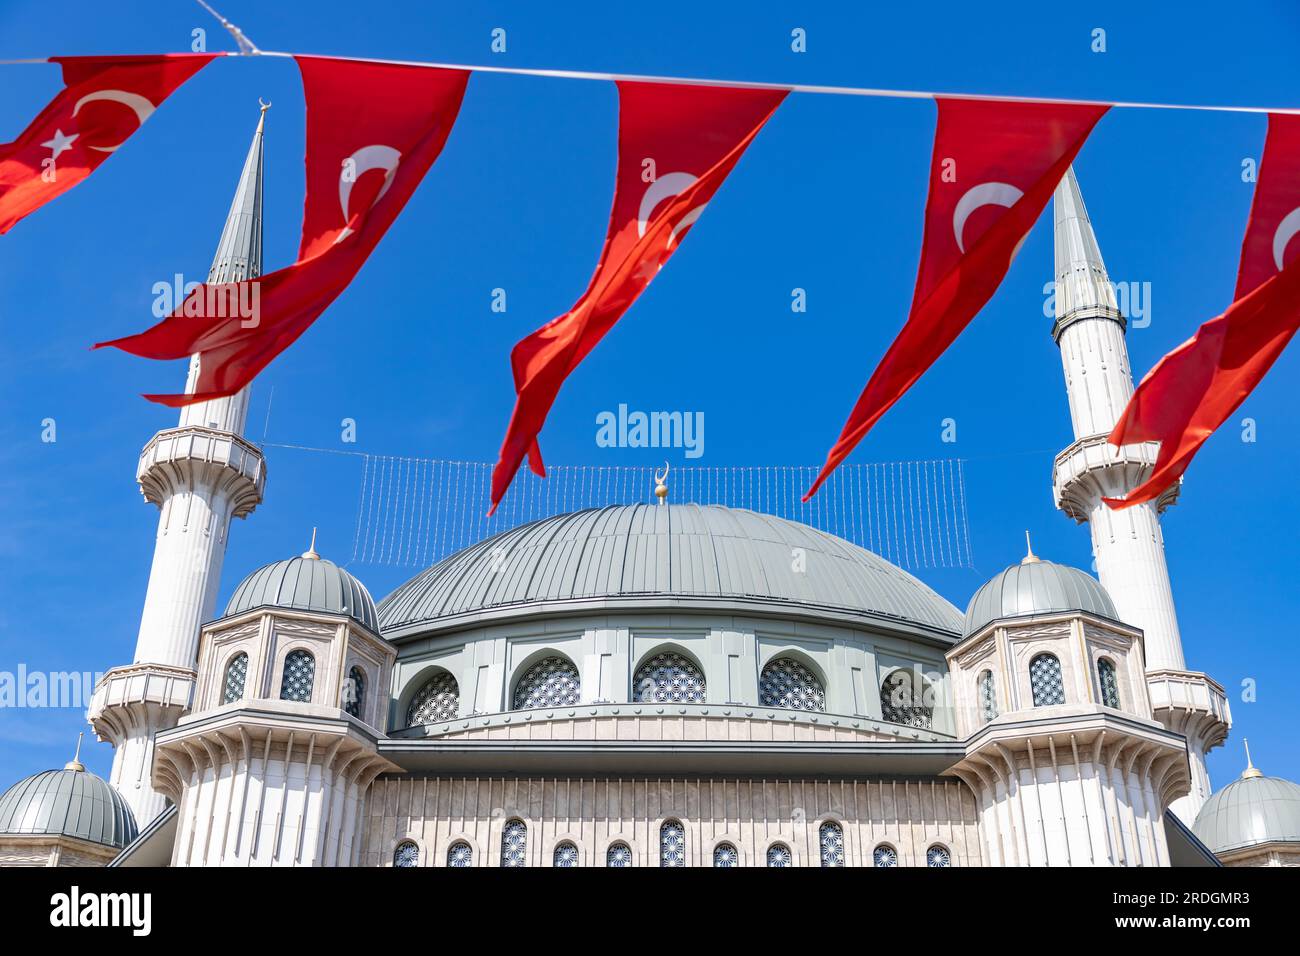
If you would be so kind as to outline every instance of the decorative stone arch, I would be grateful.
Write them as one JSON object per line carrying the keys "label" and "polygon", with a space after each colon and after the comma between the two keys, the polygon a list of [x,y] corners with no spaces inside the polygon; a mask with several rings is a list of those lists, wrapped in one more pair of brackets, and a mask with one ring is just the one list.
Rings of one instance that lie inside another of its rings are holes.
{"label": "decorative stone arch", "polygon": [[1013,685],[1015,689],[1015,710],[1030,710],[1034,709],[1030,671],[1030,663],[1041,654],[1050,654],[1058,660],[1061,670],[1066,705],[1082,703],[1079,694],[1081,689],[1086,695],[1088,686],[1094,684],[1092,674],[1084,674],[1082,684],[1078,673],[1079,663],[1074,652],[1074,643],[1071,639],[1071,632],[1066,624],[1059,632],[1039,635],[1029,638],[1016,638],[1014,629],[1008,630],[1012,673],[1007,676],[1009,698]]}
{"label": "decorative stone arch", "polygon": [[377,685],[379,677],[378,668],[363,656],[350,651],[346,654],[342,675],[342,681],[338,690],[340,709],[344,709],[347,681],[352,680],[352,672],[355,668],[361,672],[363,680],[359,704],[357,719],[371,726],[379,727],[379,697]]}
{"label": "decorative stone arch", "polygon": [[652,659],[661,654],[675,653],[680,655],[692,663],[703,677],[705,684],[706,702],[710,690],[714,685],[713,676],[695,653],[687,649],[680,643],[670,640],[656,644],[639,658],[629,672],[629,702],[637,701],[636,675],[641,668]]}
{"label": "decorative stone arch", "polygon": [[808,825],[815,841],[815,846],[810,848],[810,856],[814,847],[816,851],[815,857],[817,866],[821,865],[821,830],[824,824],[833,824],[839,828],[844,844],[845,867],[852,867],[857,865],[856,854],[852,849],[849,837],[849,828],[843,816],[830,810],[808,821]]}
{"label": "decorative stone arch", "polygon": [[924,856],[924,863],[927,868],[931,865],[929,859],[931,851],[936,849],[940,849],[947,854],[948,861],[946,867],[953,867],[956,863],[956,855],[950,842],[939,839],[929,840],[925,845]]}
{"label": "decorative stone arch", "polygon": [[710,867],[714,867],[714,853],[721,844],[728,844],[736,849],[738,856],[738,866],[743,868],[751,865],[749,857],[749,853],[744,840],[739,832],[727,831],[717,835],[709,841],[705,860],[705,864]]}
{"label": "decorative stone arch", "polygon": [[775,835],[770,837],[761,844],[761,859],[755,862],[757,866],[768,867],[768,855],[772,848],[778,845],[784,847],[791,856],[791,868],[805,865],[800,851],[798,842],[792,833],[787,831],[780,831]]}
{"label": "decorative stone arch", "polygon": [[1110,666],[1115,683],[1115,691],[1117,702],[1114,706],[1118,709],[1133,711],[1132,701],[1126,701],[1125,671],[1121,669],[1116,655],[1109,649],[1099,651],[1093,655],[1090,678],[1095,689],[1097,703],[1107,707],[1104,701],[1104,689],[1102,685],[1102,669],[1104,663]]}
{"label": "decorative stone arch", "polygon": [[550,645],[534,650],[525,656],[513,667],[505,686],[504,711],[513,711],[515,695],[518,683],[529,670],[544,659],[551,657],[561,658],[570,664],[578,675],[580,701],[583,688],[581,668],[571,655]]}
{"label": "decorative stone arch", "polygon": [[397,695],[395,703],[396,711],[393,717],[393,726],[398,729],[406,729],[411,726],[407,722],[407,714],[411,704],[417,694],[423,689],[425,685],[440,673],[447,673],[456,682],[458,702],[458,717],[463,708],[463,702],[461,698],[461,682],[458,676],[452,669],[441,663],[430,662],[406,682]]}
{"label": "decorative stone arch", "polygon": [[903,856],[898,847],[898,841],[886,838],[877,841],[872,844],[870,849],[869,864],[873,869],[876,865],[875,859],[877,850],[885,848],[893,852],[896,866],[900,868],[903,864]]}
{"label": "decorative stone arch", "polygon": [[834,694],[839,692],[838,685],[834,687],[826,670],[805,649],[793,644],[785,644],[775,648],[758,660],[756,684],[760,689],[754,704],[760,707],[769,706],[761,702],[761,691],[762,675],[770,664],[782,659],[790,659],[802,665],[809,670],[821,685],[824,703],[823,712],[831,712],[831,702]]}
{"label": "decorative stone arch", "polygon": [[608,867],[608,855],[610,848],[617,844],[627,845],[631,854],[632,867],[646,866],[641,845],[631,833],[617,832],[609,835],[596,845],[596,855],[592,865],[603,867]]}
{"label": "decorative stone arch", "polygon": [[253,670],[254,663],[253,648],[246,642],[236,643],[232,642],[219,659],[215,672],[213,684],[211,707],[225,706],[224,699],[225,684],[229,668],[236,658],[242,655],[246,657],[248,662],[245,672],[244,684],[240,700],[247,700],[249,696],[249,677],[257,678]]}
{"label": "decorative stone arch", "polygon": [[[932,680],[925,674],[923,661],[911,660],[904,664],[890,664],[880,668],[878,683],[875,689],[876,702],[881,708],[881,719],[890,722],[884,717],[882,696],[889,681],[897,674],[902,673],[907,675],[913,691],[913,702],[930,710],[930,724],[922,729],[935,730],[938,717],[943,709],[940,697],[942,682]],[[981,667],[981,671],[992,668]],[[900,724],[896,726],[908,726]]]}
{"label": "decorative stone arch", "polygon": [[437,846],[435,860],[431,865],[449,869],[447,857],[451,847],[460,842],[466,843],[471,849],[473,856],[471,868],[481,867],[490,865],[484,862],[483,849],[476,839],[467,832],[456,831],[440,839]]}
{"label": "decorative stone arch", "polygon": [[287,641],[276,651],[270,674],[269,700],[282,701],[282,697],[285,667],[288,657],[297,651],[304,651],[311,655],[313,662],[312,690],[310,700],[304,703],[316,704],[320,703],[321,688],[323,684],[322,677],[326,676],[321,666],[323,648],[320,642],[306,638],[297,637]]}
{"label": "decorative stone arch", "polygon": [[[695,851],[701,844],[701,837],[698,822],[693,822],[684,814],[670,812],[653,820],[650,832],[651,844],[647,849],[646,865],[657,868],[661,865],[661,831],[665,823],[676,822],[682,826],[686,842],[685,853],[685,866],[692,867],[692,860],[696,859]],[[708,866],[712,864],[711,854],[708,859]]]}
{"label": "decorative stone arch", "polygon": [[490,860],[482,865],[501,868],[502,837],[506,826],[510,823],[516,821],[522,822],[526,830],[526,866],[532,867],[536,858],[536,844],[533,839],[539,835],[539,828],[533,819],[512,807],[504,807],[499,814],[494,811],[489,826],[488,849]]}
{"label": "decorative stone arch", "polygon": [[[545,842],[542,863],[544,867],[554,867],[554,854],[559,845],[567,842],[572,844],[576,847],[579,857],[579,868],[590,866],[594,862],[588,859],[587,847],[579,834],[571,831],[564,831],[556,834]],[[517,815],[516,819],[525,819]]]}
{"label": "decorative stone arch", "polygon": [[427,842],[421,837],[414,835],[403,835],[389,840],[386,859],[381,861],[381,865],[390,868],[394,868],[394,859],[397,848],[404,844],[409,843],[416,845],[419,855],[419,868],[436,865],[430,859]]}

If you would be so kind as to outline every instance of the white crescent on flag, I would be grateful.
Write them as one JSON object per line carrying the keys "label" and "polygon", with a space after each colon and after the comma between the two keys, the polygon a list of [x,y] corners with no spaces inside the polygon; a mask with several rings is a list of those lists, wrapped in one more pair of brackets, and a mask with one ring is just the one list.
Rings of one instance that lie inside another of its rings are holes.
{"label": "white crescent on flag", "polygon": [[971,188],[961,198],[954,209],[953,222],[954,235],[960,251],[964,253],[963,231],[968,218],[977,209],[986,205],[997,205],[1009,208],[1023,196],[1023,191],[1010,184],[999,182],[986,182]]}
{"label": "white crescent on flag", "polygon": [[[74,106],[72,114],[75,118],[85,103],[100,101],[108,101],[117,102],[130,108],[137,116],[137,126],[142,126],[155,110],[155,105],[145,97],[139,94],[115,89],[107,89],[93,92],[80,98]],[[123,144],[120,142],[109,146],[89,146],[88,148],[103,152],[113,152]]]}
{"label": "white crescent on flag", "polygon": [[371,205],[372,209],[390,188],[401,158],[401,152],[393,147],[381,144],[373,144],[357,150],[343,162],[343,169],[339,178],[339,197],[345,224],[344,228],[334,240],[337,244],[353,232],[346,224],[350,219],[349,208],[350,196],[355,183],[365,172],[375,169],[385,169],[384,182]]}

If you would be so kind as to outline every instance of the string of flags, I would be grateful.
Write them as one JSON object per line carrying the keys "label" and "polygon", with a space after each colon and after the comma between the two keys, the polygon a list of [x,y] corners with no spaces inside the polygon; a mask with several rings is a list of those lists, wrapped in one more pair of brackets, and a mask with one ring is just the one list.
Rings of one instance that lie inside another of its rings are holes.
{"label": "string of flags", "polygon": [[[612,80],[619,95],[618,148],[613,207],[603,249],[586,291],[574,306],[517,343],[510,355],[517,399],[490,483],[491,515],[526,458],[535,475],[546,476],[537,437],[564,382],[641,295],[701,216],[709,201],[790,92],[837,92],[836,88],[712,82],[259,53],[293,58],[302,74],[306,105],[306,203],[297,261],[267,275],[196,288],[160,323],[135,335],[96,344],[163,361],[198,355],[200,372],[193,392],[144,396],[173,408],[235,394],[294,342],[348,286],[446,146],[472,72],[514,72]],[[846,93],[926,97],[938,107],[918,275],[910,315],[869,379],[804,500],[809,500],[868,432],[949,347],[996,292],[1017,251],[1094,127],[1112,106],[1165,106],[841,89]],[[1108,439],[1112,445],[1160,441],[1152,475],[1122,499],[1106,499],[1112,509],[1150,502],[1184,473],[1202,444],[1245,400],[1300,328],[1300,256],[1287,252],[1300,227],[1300,117],[1295,109],[1268,110],[1268,133],[1243,246],[1236,292],[1227,309],[1163,359],[1144,378]],[[0,234],[90,176],[172,93],[221,54],[49,58],[63,71],[64,87],[13,142],[0,145]],[[249,324],[229,302],[248,301],[248,284],[259,284],[260,321]]]}

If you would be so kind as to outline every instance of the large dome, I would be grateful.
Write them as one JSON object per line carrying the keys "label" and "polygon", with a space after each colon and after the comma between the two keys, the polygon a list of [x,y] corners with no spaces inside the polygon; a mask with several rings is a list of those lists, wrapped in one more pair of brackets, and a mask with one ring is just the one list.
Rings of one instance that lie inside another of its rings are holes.
{"label": "large dome", "polygon": [[555,516],[503,532],[444,559],[394,591],[379,604],[380,626],[386,634],[418,631],[424,622],[512,605],[601,599],[626,605],[646,597],[726,598],[797,606],[908,623],[956,637],[963,623],[959,611],[925,584],[871,552],[803,524],[768,515],[715,505],[671,504],[661,506],[640,504],[588,510]]}
{"label": "large dome", "polygon": [[1212,795],[1201,808],[1192,827],[1197,838],[1216,853],[1272,842],[1300,842],[1300,785],[1280,778],[1264,776],[1251,766],[1243,776]]}
{"label": "large dome", "polygon": [[124,847],[137,836],[137,825],[129,808],[122,796],[100,777],[69,764],[65,769],[40,772],[16,783],[0,796],[0,833],[17,834],[61,835],[118,848]]}
{"label": "large dome", "polygon": [[327,559],[305,555],[264,566],[247,576],[234,591],[225,612],[228,616],[261,607],[278,607],[301,610],[345,614],[374,631],[378,630],[376,608],[368,590],[354,577]]}
{"label": "large dome", "polygon": [[964,634],[968,637],[995,620],[1066,611],[1081,611],[1118,621],[1118,614],[1112,600],[1098,580],[1078,569],[1035,558],[1029,559],[1007,568],[982,586],[971,599],[966,613]]}

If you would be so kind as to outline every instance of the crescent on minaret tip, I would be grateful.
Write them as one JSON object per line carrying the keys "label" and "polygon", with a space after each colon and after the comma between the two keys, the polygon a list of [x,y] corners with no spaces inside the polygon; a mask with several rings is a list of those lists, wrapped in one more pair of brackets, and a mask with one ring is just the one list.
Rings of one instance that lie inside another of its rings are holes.
{"label": "crescent on minaret tip", "polygon": [[665,461],[665,467],[663,473],[654,472],[655,487],[654,492],[660,505],[665,503],[668,493],[668,488],[665,482],[670,470],[669,462]]}

